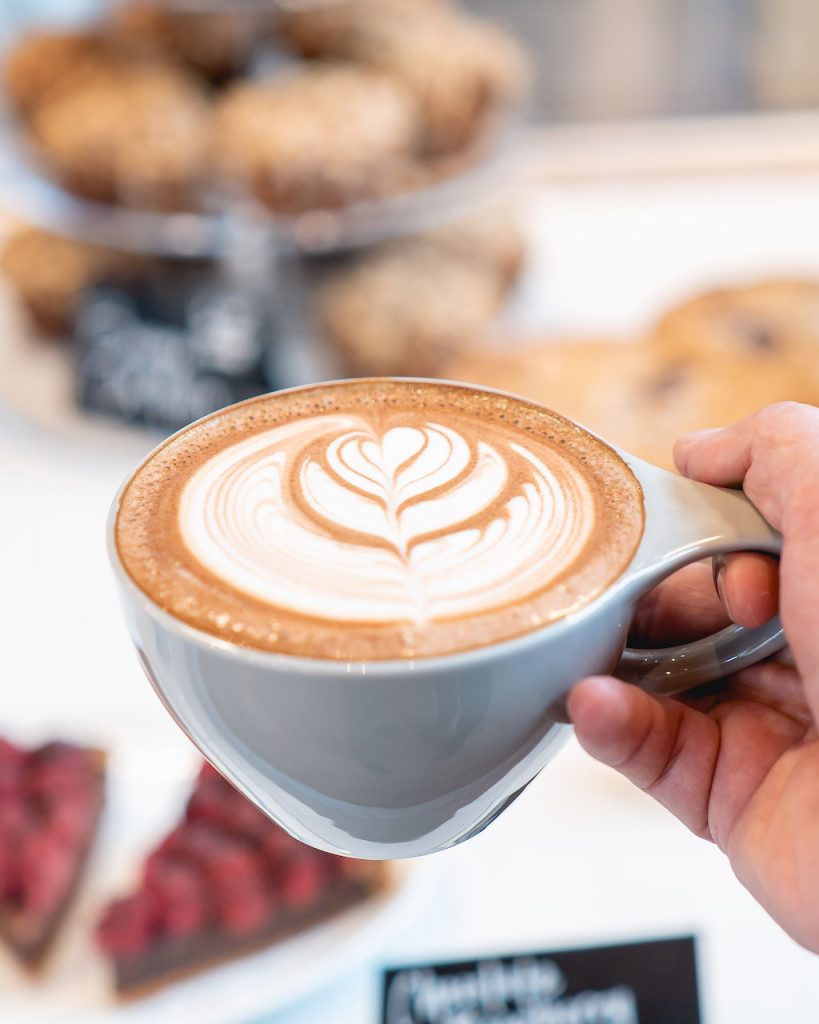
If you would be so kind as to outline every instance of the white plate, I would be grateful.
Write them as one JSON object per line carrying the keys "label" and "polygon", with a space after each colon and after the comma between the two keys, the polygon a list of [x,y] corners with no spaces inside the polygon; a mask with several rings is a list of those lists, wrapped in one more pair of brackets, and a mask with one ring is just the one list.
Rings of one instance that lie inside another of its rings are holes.
{"label": "white plate", "polygon": [[175,758],[167,758],[146,778],[146,771],[113,772],[109,780],[107,809],[99,839],[80,895],[41,974],[32,976],[20,969],[9,955],[0,949],[0,1020],[12,1024],[173,1024],[195,1020],[199,1024],[230,1024],[277,1011],[374,959],[393,934],[404,927],[424,905],[435,875],[428,863],[392,863],[387,887],[367,902],[286,941],[169,985],[143,998],[121,1002],[114,995],[109,967],[93,946],[93,927],[103,905],[112,894],[128,889],[142,855],[175,820],[189,788],[189,774]]}

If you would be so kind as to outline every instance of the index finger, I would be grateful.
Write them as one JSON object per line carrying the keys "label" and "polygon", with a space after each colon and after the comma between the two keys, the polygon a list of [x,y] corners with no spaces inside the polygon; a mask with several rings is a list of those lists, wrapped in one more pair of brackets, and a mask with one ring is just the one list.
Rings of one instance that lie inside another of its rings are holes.
{"label": "index finger", "polygon": [[819,601],[819,426],[819,408],[795,403],[783,403],[766,408],[733,426],[681,439],[675,448],[675,457],[682,474],[707,483],[728,486],[741,484],[747,495],[769,522],[783,533],[784,541],[780,569],[780,603],[782,618],[795,660],[806,685],[806,696],[819,722],[819,634],[816,623],[816,608]]}

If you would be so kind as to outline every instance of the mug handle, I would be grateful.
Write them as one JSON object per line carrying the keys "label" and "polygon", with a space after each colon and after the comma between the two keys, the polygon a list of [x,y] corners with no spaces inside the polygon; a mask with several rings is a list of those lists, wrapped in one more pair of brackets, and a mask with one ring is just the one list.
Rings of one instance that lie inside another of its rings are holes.
{"label": "mug handle", "polygon": [[[757,551],[779,556],[783,540],[741,491],[715,487],[679,477],[621,452],[643,486],[646,514],[646,529],[628,580],[637,600],[680,567],[705,558],[716,558],[736,551]],[[714,681],[745,668],[781,650],[787,643],[779,615],[753,630],[735,624],[703,639],[671,647],[651,649],[626,648],[615,671],[618,677],[653,693],[670,695]]]}

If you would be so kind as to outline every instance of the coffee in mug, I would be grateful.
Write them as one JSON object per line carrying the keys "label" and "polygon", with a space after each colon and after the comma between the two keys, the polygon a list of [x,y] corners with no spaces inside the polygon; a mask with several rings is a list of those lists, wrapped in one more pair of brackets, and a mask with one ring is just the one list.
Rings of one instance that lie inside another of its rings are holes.
{"label": "coffee in mug", "polygon": [[136,584],[171,615],[212,635],[251,648],[319,658],[379,660],[444,655],[511,639],[579,610],[613,583],[633,557],[643,530],[642,491],[632,471],[609,446],[558,415],[520,399],[441,383],[364,379],[253,399],[201,421],[165,443],[138,471],[123,494],[116,526],[116,543],[123,565]]}
{"label": "coffee in mug", "polygon": [[133,641],[157,694],[188,736],[234,785],[296,837],[322,849],[369,858],[415,857],[464,841],[497,817],[552,758],[567,737],[564,696],[582,676],[613,671],[648,690],[668,694],[720,678],[779,650],[785,641],[778,619],[750,631],[735,625],[700,640],[662,650],[627,649],[627,635],[637,602],[647,591],[686,563],[736,550],[779,552],[782,540],[740,491],[707,486],[664,471],[613,447],[555,413],[508,394],[446,382],[374,379],[323,384],[257,398],[212,415],[167,440],[137,469],[114,500],[109,521],[109,549]]}

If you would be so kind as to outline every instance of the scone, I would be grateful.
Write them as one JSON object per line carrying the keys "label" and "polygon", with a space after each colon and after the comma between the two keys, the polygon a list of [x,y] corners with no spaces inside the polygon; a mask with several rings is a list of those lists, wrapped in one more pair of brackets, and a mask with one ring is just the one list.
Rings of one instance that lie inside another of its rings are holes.
{"label": "scone", "polygon": [[496,313],[507,290],[497,271],[479,260],[462,260],[434,244],[406,242],[387,245],[378,252],[363,258],[328,282],[320,291],[316,300],[321,326],[343,358],[350,373],[357,375],[393,375],[434,376],[445,362],[467,342],[481,332]]}
{"label": "scone", "polygon": [[256,26],[252,15],[242,11],[217,10],[205,12],[193,12],[169,8],[158,0],[130,0],[114,10],[111,16],[113,29],[119,35],[158,53],[167,58],[177,60],[212,81],[219,82],[237,74],[246,66],[257,40]]}
{"label": "scone", "polygon": [[[528,63],[519,46],[507,33],[488,22],[476,19],[440,3],[401,0],[357,0],[343,6],[347,16],[340,19],[335,31],[320,32],[321,14],[312,34],[302,32],[302,50],[361,62],[391,75],[411,91],[420,106],[423,124],[423,148],[429,155],[459,150],[479,138],[492,112],[522,97],[528,77]],[[309,27],[311,13],[292,13],[289,38],[298,38],[298,18],[306,18]],[[289,34],[286,21],[282,31]]]}
{"label": "scone", "polygon": [[136,272],[142,261],[137,257],[76,242],[32,228],[24,228],[13,233],[6,241],[0,254],[0,270],[15,289],[34,320],[44,331],[66,335],[70,330],[77,301],[82,291],[105,276],[127,276]]}
{"label": "scone", "polygon": [[96,200],[159,209],[184,209],[194,206],[196,190],[207,163],[209,106],[195,81],[184,72],[162,65],[124,66],[116,77],[103,81],[90,80],[39,106],[31,119],[31,134],[47,167],[71,192]]}
{"label": "scone", "polygon": [[212,140],[213,159],[226,178],[247,186],[274,212],[295,214],[316,209],[330,209],[391,193],[401,179],[403,167],[416,149],[418,127],[417,106],[403,86],[376,72],[347,65],[332,65],[281,74],[258,83],[241,84],[229,91],[216,110]]}

